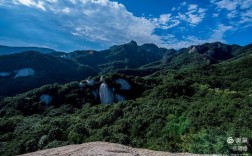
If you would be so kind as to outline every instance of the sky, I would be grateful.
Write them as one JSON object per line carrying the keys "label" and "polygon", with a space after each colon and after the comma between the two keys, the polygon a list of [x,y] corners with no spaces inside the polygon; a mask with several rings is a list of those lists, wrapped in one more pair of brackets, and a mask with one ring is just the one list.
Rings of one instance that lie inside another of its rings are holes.
{"label": "sky", "polygon": [[252,43],[252,0],[188,0],[184,1],[180,0],[86,0],[0,0],[0,45],[15,46],[29,46],[46,47],[61,51],[69,52],[75,50],[85,50],[90,49],[99,50],[109,48],[110,46],[127,43],[132,40],[136,41],[139,45],[146,43],[153,43],[161,47],[178,49],[208,42],[214,42],[218,41],[223,43],[244,45]]}

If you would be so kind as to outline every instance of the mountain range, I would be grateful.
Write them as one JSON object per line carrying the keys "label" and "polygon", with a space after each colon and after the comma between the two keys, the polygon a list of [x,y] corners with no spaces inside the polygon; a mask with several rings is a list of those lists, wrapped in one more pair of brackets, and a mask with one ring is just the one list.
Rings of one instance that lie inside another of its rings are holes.
{"label": "mountain range", "polygon": [[[180,50],[160,48],[153,44],[138,45],[132,40],[130,43],[114,46],[106,50],[100,51],[89,50],[81,51],[75,51],[70,53],[54,52],[45,54],[37,51],[30,51],[0,56],[0,111],[0,155],[14,155],[73,144],[77,144],[98,141],[118,143],[136,148],[142,148],[179,153],[214,154],[219,153],[228,154],[252,154],[252,117],[252,44],[245,46],[223,44],[219,42],[200,45],[194,45]],[[226,140],[230,138],[246,138],[246,151],[237,151]]]}
{"label": "mountain range", "polygon": [[79,51],[75,51],[70,53],[58,52],[50,49],[42,48],[11,47],[1,46],[0,50],[0,54],[12,53],[9,55],[0,56],[0,83],[2,84],[0,87],[0,96],[12,96],[47,84],[58,83],[62,84],[64,83],[82,79],[99,74],[114,73],[119,73],[138,76],[148,75],[157,71],[163,68],[177,69],[188,66],[192,66],[196,64],[204,64],[202,63],[213,64],[218,63],[229,59],[236,58],[246,53],[251,46],[228,45],[218,42],[192,46],[178,50],[170,49],[160,48],[153,44],[144,44],[139,47],[135,41],[126,44],[113,46],[106,50],[98,51],[91,50]]}
{"label": "mountain range", "polygon": [[56,52],[55,50],[47,48],[35,47],[12,47],[8,46],[0,45],[0,55],[6,55],[18,53],[26,51],[36,51],[41,53],[45,53],[46,54]]}

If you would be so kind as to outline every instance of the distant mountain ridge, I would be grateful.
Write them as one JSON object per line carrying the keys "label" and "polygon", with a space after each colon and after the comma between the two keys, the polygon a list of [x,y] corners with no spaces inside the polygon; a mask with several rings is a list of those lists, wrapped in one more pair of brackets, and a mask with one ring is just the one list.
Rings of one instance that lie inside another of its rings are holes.
{"label": "distant mountain ridge", "polygon": [[168,51],[168,50],[164,48],[160,48],[153,44],[144,44],[140,46],[139,47],[135,41],[131,41],[131,42],[126,44],[113,46],[106,50],[100,51],[91,51],[93,50],[85,51],[76,51],[68,54],[66,55],[74,56],[69,58],[72,59],[78,62],[78,63],[88,65],[93,68],[96,68],[99,72],[104,73],[116,71],[117,69],[138,68],[146,64],[157,61],[163,58],[163,57]]}
{"label": "distant mountain ridge", "polygon": [[[0,56],[0,83],[2,84],[0,87],[0,96],[6,96],[15,95],[43,85],[55,83],[65,83],[86,78],[90,76],[99,75],[110,73],[120,73],[128,75],[141,76],[149,75],[163,69],[181,69],[179,68],[194,66],[200,64],[215,64],[227,60],[237,58],[251,52],[251,45],[244,46],[234,45],[228,45],[218,42],[212,43],[208,43],[201,45],[193,45],[187,48],[183,48],[179,50],[160,48],[154,44],[150,43],[139,45],[134,41],[125,44],[112,46],[108,49],[100,51],[91,50],[75,51],[69,53],[59,52],[45,48],[33,48],[34,50]],[[5,48],[7,46],[0,46],[0,51]],[[27,48],[15,48],[18,49],[27,50]]]}
{"label": "distant mountain ridge", "polygon": [[64,83],[85,78],[90,76],[98,74],[92,69],[87,66],[81,65],[71,60],[60,58],[55,57],[37,52],[31,51],[19,53],[7,55],[0,56],[0,96],[10,96],[19,93],[28,91],[28,90],[48,84],[57,83]]}
{"label": "distant mountain ridge", "polygon": [[26,51],[35,51],[46,54],[57,52],[54,50],[49,48],[35,47],[13,47],[0,45],[0,55],[6,55],[18,53]]}

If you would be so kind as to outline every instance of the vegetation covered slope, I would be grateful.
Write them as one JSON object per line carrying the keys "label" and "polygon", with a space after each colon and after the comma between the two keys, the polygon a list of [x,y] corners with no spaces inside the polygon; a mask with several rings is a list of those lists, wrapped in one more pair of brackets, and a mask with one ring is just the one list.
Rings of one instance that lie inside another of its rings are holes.
{"label": "vegetation covered slope", "polygon": [[[118,143],[135,147],[174,152],[183,152],[213,154],[248,153],[252,152],[252,82],[252,60],[251,49],[249,49],[244,56],[238,58],[225,61],[217,64],[197,63],[177,69],[175,68],[171,69],[161,67],[159,71],[144,77],[131,77],[123,75],[106,75],[108,79],[113,79],[113,77],[123,77],[143,89],[137,92],[140,94],[123,102],[107,105],[102,105],[91,100],[92,98],[89,88],[81,91],[77,82],[61,85],[56,84],[43,87],[15,97],[2,99],[0,103],[0,155],[11,155],[25,153],[33,151],[66,145],[94,141],[104,141]],[[227,137],[248,137],[248,143],[246,144],[248,148],[247,152],[238,152],[233,149],[233,146],[227,143]],[[60,105],[56,102],[46,106],[38,101],[38,96],[45,92],[49,92],[57,96],[64,95]],[[133,91],[133,95],[137,94]]]}
{"label": "vegetation covered slope", "polygon": [[[0,56],[0,96],[11,96],[28,91],[35,88],[40,87],[47,84],[58,83],[64,83],[82,79],[86,77],[95,75],[97,73],[93,69],[88,66],[81,65],[71,60],[64,59],[62,58],[58,58],[48,55],[37,52],[31,51],[27,51],[29,52],[25,52],[9,55]],[[18,77],[14,76],[22,69],[29,69],[33,71],[32,75],[25,75]],[[1,73],[9,73],[6,75],[1,77]]]}
{"label": "vegetation covered slope", "polygon": [[94,51],[90,50],[86,51],[77,51],[67,54],[65,54],[65,57],[70,58],[68,59],[76,60],[78,63],[88,65],[94,68],[101,73],[105,73],[112,72],[119,69],[136,68],[152,62],[158,61],[163,58],[164,55],[168,52],[169,52],[167,49],[163,48],[158,48],[156,45],[152,44],[145,44],[140,46],[139,47],[135,41],[131,41],[131,42],[126,44],[113,46],[106,50],[100,51]]}
{"label": "vegetation covered slope", "polygon": [[[135,69],[143,65],[162,59],[163,55],[167,50],[163,48],[159,48],[153,44],[145,44],[139,47],[136,42],[133,41],[129,43],[122,45],[114,46],[106,50],[98,52],[93,50],[87,51],[76,51],[71,53],[53,52],[47,55],[38,52],[32,51],[24,52],[11,55],[0,56],[0,83],[4,85],[0,85],[0,96],[11,96],[39,87],[43,85],[55,83],[63,83],[70,82],[76,80],[80,80],[89,76],[93,76],[98,73],[104,73],[113,72],[119,69],[135,68]],[[14,79],[12,78],[16,75],[15,71],[19,70],[25,68],[30,68],[36,71],[34,76],[23,77]],[[9,75],[5,76],[1,76],[1,73],[5,74],[10,73]]]}
{"label": "vegetation covered slope", "polygon": [[[160,48],[155,45],[150,43],[139,46],[135,41],[126,44],[113,46],[107,50],[99,51],[88,50],[84,51],[76,51],[68,53],[48,51],[48,55],[40,53],[41,48],[33,48],[37,52],[32,51],[24,52],[11,55],[0,56],[0,97],[11,96],[48,84],[57,83],[65,83],[82,79],[89,76],[93,76],[98,74],[115,73],[120,73],[128,75],[145,76],[161,70],[162,69],[178,69],[187,67],[206,63],[211,64],[215,64],[229,59],[236,58],[247,54],[245,53],[251,49],[251,45],[243,47],[236,45],[227,45],[219,42],[213,43],[208,43],[201,45],[196,45],[185,48],[179,50]],[[34,75],[15,78],[15,74],[21,69],[30,69],[34,70]],[[0,54],[1,52],[1,48],[5,47],[0,45]],[[16,48],[20,50],[21,48]]]}

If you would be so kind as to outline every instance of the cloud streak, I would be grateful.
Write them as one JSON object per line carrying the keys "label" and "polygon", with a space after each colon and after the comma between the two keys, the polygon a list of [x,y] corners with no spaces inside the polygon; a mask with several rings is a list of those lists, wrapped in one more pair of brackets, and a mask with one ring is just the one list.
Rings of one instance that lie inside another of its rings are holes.
{"label": "cloud streak", "polygon": [[[84,46],[93,49],[103,49],[115,44],[120,44],[135,40],[140,44],[147,43],[154,43],[160,46],[170,48],[181,48],[189,45],[193,43],[199,43],[213,41],[225,41],[225,33],[236,28],[235,24],[249,26],[248,23],[251,23],[251,9],[247,8],[251,0],[246,0],[241,3],[229,0],[212,0],[211,3],[215,6],[216,10],[211,17],[216,18],[223,10],[227,12],[227,19],[230,19],[230,22],[225,24],[221,23],[214,25],[209,28],[203,27],[209,8],[206,9],[198,4],[192,4],[185,2],[176,5],[178,7],[171,7],[171,10],[164,11],[164,13],[154,17],[137,17],[122,4],[114,1],[106,0],[7,0],[0,1],[0,13],[3,13],[2,19],[0,19],[0,25],[3,25],[0,38],[0,43],[23,43],[35,45],[41,45],[61,50],[66,50],[82,49]],[[240,18],[239,22],[232,24],[231,19]],[[236,12],[235,8],[241,8],[245,11],[242,13]],[[208,32],[200,36],[200,30]]]}
{"label": "cloud streak", "polygon": [[[55,0],[47,0],[43,1],[37,0],[13,0],[11,5],[9,5],[12,9],[20,7],[25,10],[29,11],[29,9],[38,9],[35,13],[38,17],[45,16],[45,14],[50,14],[51,20],[58,24],[53,25],[55,30],[61,30],[70,37],[83,40],[84,41],[94,42],[102,44],[106,46],[116,44],[121,44],[129,41],[133,39],[140,43],[140,44],[148,42],[159,43],[160,41],[160,37],[154,33],[156,27],[154,23],[147,19],[142,17],[137,17],[135,16],[125,8],[125,6],[117,2],[113,2],[108,0],[70,0],[72,1],[64,0],[59,1]],[[39,27],[43,27],[45,30],[52,29],[47,27],[45,23],[41,22],[37,19],[32,18],[34,23],[38,23]],[[19,18],[23,18],[30,19],[32,15],[26,15],[22,16],[22,12],[21,11]]]}
{"label": "cloud streak", "polygon": [[234,26],[236,28],[244,28],[252,26],[252,0],[211,0],[211,3],[215,5],[218,13],[226,14],[226,17],[230,25]]}

